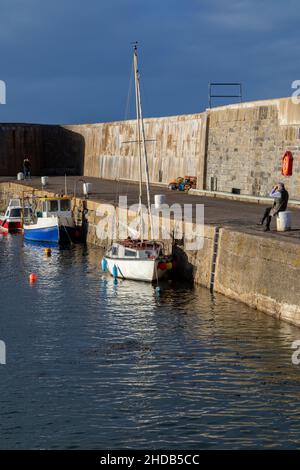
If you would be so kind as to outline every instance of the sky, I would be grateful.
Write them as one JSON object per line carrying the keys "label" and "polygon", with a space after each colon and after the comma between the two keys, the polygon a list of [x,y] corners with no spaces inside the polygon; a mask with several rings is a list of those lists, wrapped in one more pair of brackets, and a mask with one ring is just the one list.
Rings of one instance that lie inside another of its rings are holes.
{"label": "sky", "polygon": [[202,112],[208,105],[208,83],[213,82],[242,82],[244,101],[287,96],[292,94],[291,83],[300,78],[299,46],[300,42],[300,4],[295,0],[155,0],[0,0],[0,79],[6,82],[6,105],[0,105],[0,122],[23,122],[64,124],[112,121],[133,117],[134,103],[128,109],[127,104],[132,63],[132,41],[139,41],[138,57],[141,77],[144,116],[162,116]]}

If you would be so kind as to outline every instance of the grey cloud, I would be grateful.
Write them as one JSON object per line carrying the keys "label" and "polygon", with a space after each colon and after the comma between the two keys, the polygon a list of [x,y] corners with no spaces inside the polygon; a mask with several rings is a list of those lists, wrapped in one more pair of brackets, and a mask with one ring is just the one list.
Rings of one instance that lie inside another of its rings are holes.
{"label": "grey cloud", "polygon": [[243,80],[247,99],[285,95],[289,92],[289,83],[297,77],[297,52],[299,40],[298,26],[300,13],[299,8],[294,0],[281,1],[233,0],[226,2],[219,0],[116,0],[53,0],[49,2],[38,0],[2,0],[0,22],[1,63],[0,78],[7,81],[8,105],[0,107],[0,120],[48,122],[88,122],[103,120],[122,119],[124,115],[132,57],[130,42],[138,39],[141,45],[139,58],[145,93],[145,113],[155,115],[177,114],[201,111],[207,106],[207,82],[218,80]]}

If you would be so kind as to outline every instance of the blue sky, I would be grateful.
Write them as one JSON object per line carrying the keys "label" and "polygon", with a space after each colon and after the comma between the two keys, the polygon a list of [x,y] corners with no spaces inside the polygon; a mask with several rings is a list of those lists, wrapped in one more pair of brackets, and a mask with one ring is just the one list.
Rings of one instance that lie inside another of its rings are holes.
{"label": "blue sky", "polygon": [[242,81],[245,100],[289,96],[291,92],[291,81],[300,79],[299,44],[300,5],[297,0],[227,0],[98,0],[0,0],[0,79],[7,83],[7,104],[0,106],[0,122],[79,123],[117,120],[127,118],[126,107],[132,59],[131,42],[136,40],[140,42],[139,56],[143,87],[144,113],[148,116],[159,116],[200,112],[207,107],[208,82],[213,81]]}

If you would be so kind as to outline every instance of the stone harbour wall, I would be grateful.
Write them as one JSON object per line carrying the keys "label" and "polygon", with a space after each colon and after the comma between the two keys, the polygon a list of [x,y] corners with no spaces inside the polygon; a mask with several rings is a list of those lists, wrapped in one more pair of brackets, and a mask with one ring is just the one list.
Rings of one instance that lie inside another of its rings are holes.
{"label": "stone harbour wall", "polygon": [[[257,196],[266,196],[275,182],[282,180],[286,183],[292,199],[300,199],[300,105],[293,104],[290,98],[276,99],[242,103],[210,109],[198,114],[145,119],[145,129],[150,176],[152,182],[166,184],[172,179],[178,176],[197,176],[197,189]],[[134,181],[139,180],[139,160],[138,155],[136,121],[119,121],[105,123],[49,126],[29,124],[0,124],[0,176],[12,176],[21,171],[24,156],[29,155],[32,162],[32,172],[37,175],[80,175],[111,179],[123,179]],[[281,159],[286,150],[292,151],[294,158],[294,167],[293,176],[284,178],[281,174]]]}
{"label": "stone harbour wall", "polygon": [[300,326],[300,242],[283,241],[256,235],[239,232],[223,227],[220,231],[214,290],[227,296],[245,303],[252,307],[265,312],[281,320]]}
{"label": "stone harbour wall", "polygon": [[[213,109],[209,113],[209,125],[206,161],[206,189],[217,191],[234,192],[256,196],[266,196],[275,182],[281,181],[285,182],[292,198],[300,198],[300,121],[293,109],[297,105],[293,105],[289,99],[248,103]],[[293,176],[285,177],[281,175],[281,159],[286,150],[292,151],[294,158],[294,165]]]}
{"label": "stone harbour wall", "polygon": [[[210,225],[205,225],[203,233],[203,248],[199,250],[186,250],[186,241],[184,237],[177,241],[175,252],[178,264],[178,274],[185,280],[189,280],[201,285],[267,313],[281,320],[300,326],[300,240],[281,240],[243,232],[238,230],[224,227],[219,229]],[[97,226],[104,216],[107,205],[100,202],[76,198],[75,205],[77,214],[81,215],[83,209],[87,209],[87,242],[104,249],[109,242],[100,240],[97,233]],[[14,183],[0,183],[0,209],[4,209],[9,198],[14,197],[19,197],[22,193],[24,186]],[[54,195],[50,192],[36,191],[36,195]],[[162,240],[166,246],[167,250],[171,250],[171,242]],[[128,213],[129,221],[138,214]],[[99,274],[100,272],[100,253],[99,255]],[[102,216],[98,215],[101,208]]]}
{"label": "stone harbour wall", "polygon": [[[197,189],[243,194],[262,197],[268,195],[274,183],[283,180],[286,184],[292,199],[300,199],[300,105],[293,104],[290,98],[241,103],[209,109],[202,113],[197,114],[150,119],[145,119],[145,129],[151,182],[167,183],[175,177],[188,175],[197,176]],[[139,177],[136,128],[135,120],[117,122],[75,126],[64,126],[68,130],[82,136],[85,143],[84,162],[84,175],[112,179],[120,178],[137,181]],[[294,167],[293,176],[284,178],[281,174],[281,159],[286,150],[292,151],[294,158]]]}
{"label": "stone harbour wall", "polygon": [[84,149],[84,141],[81,135],[66,129],[62,126],[50,125],[22,124],[0,124],[0,176],[16,176],[18,172],[23,172],[23,161],[25,156],[29,156],[32,167],[32,174],[37,175],[80,175],[83,171]]}
{"label": "stone harbour wall", "polygon": [[[180,175],[195,175],[203,179],[202,171],[203,163],[201,159],[202,154],[204,158],[206,125],[206,113],[199,114],[148,119],[144,120],[147,153],[149,165],[150,181],[158,183],[168,183],[171,179]],[[136,121],[122,121],[116,122],[74,126],[65,126],[66,129],[82,136],[85,142],[84,175],[108,179],[114,179],[119,178],[134,181],[139,181],[139,165]],[[144,164],[142,178],[145,180]]]}

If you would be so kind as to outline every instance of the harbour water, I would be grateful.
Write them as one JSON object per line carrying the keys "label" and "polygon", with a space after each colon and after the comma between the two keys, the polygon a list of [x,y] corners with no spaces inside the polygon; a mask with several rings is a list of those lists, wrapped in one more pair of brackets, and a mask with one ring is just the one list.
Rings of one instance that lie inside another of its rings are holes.
{"label": "harbour water", "polygon": [[[300,337],[300,329],[281,322],[220,295],[212,295],[207,289],[166,283],[160,298],[156,298],[152,285],[120,280],[116,286],[111,278],[100,272],[100,250],[78,246],[63,250],[53,249],[51,258],[45,258],[42,246],[24,245],[21,235],[0,236],[0,337],[7,345],[7,365],[0,365],[0,448],[85,449],[143,448],[157,449],[298,448],[300,438],[300,367],[291,363],[291,343]],[[36,284],[30,285],[27,278],[31,271],[39,276]]]}

